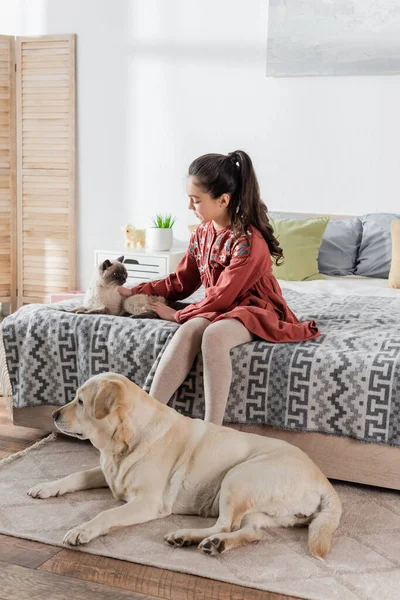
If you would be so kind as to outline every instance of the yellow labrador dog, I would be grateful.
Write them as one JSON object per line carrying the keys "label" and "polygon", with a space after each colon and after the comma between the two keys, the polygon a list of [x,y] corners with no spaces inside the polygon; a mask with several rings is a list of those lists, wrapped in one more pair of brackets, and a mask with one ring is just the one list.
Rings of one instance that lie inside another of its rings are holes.
{"label": "yellow labrador dog", "polygon": [[184,546],[195,544],[205,554],[216,554],[262,538],[262,529],[279,526],[309,525],[309,551],[315,557],[323,559],[330,549],[332,535],[339,523],[341,508],[339,499],[331,484],[308,456],[295,446],[279,440],[239,431],[183,416],[173,409],[160,403],[122,375],[106,373],[93,377],[77,390],[76,399],[53,413],[57,428],[65,434],[90,441],[100,452],[100,467],[72,474],[59,480],[34,486],[27,493],[35,498],[46,498],[80,490],[109,486],[115,498],[125,501],[124,505],[102,512],[91,520],[70,530],[63,541],[71,545],[85,544],[117,527],[132,525],[177,514],[196,515],[218,518],[214,526],[202,529],[183,529],[169,533],[164,539],[170,546]]}

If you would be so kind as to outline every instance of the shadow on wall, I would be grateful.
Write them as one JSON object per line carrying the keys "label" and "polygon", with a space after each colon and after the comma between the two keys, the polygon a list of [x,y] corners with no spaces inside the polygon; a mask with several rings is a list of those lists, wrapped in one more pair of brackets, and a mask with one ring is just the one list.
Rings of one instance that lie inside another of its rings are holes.
{"label": "shadow on wall", "polygon": [[[207,90],[203,73],[215,68],[230,70],[235,78],[232,91],[238,86],[247,87],[246,74],[265,66],[266,46],[250,38],[240,39],[227,28],[222,35],[218,24],[226,12],[228,24],[230,11],[249,11],[238,3],[234,7],[226,0],[213,18],[213,3],[209,0],[199,5],[192,1],[183,4],[180,0],[162,0],[150,2],[146,0],[43,0],[40,11],[24,0],[24,27],[26,35],[70,33],[77,33],[77,166],[78,288],[84,289],[91,277],[95,249],[123,248],[122,225],[132,222],[139,228],[150,226],[149,217],[157,212],[175,212],[178,220],[176,244],[184,244],[188,237],[187,225],[194,222],[188,216],[185,177],[195,147],[205,151],[223,151],[229,140],[217,131],[211,131],[206,149],[202,146],[207,125],[207,112],[213,111],[215,120],[225,121],[222,131],[240,114],[242,107],[231,102],[213,103],[212,95],[219,90]],[[190,86],[201,85],[202,116],[190,103]],[[41,31],[32,31],[34,18],[42,20]],[[211,33],[204,29],[207,23],[212,24]],[[182,209],[174,210],[182,200]],[[238,66],[243,68],[238,75]]]}
{"label": "shadow on wall", "polygon": [[[130,0],[119,0],[115,2],[92,0],[45,0],[42,15],[45,20],[43,32],[47,34],[77,33],[77,62],[76,66],[77,88],[76,150],[77,170],[77,223],[78,289],[85,289],[93,270],[94,250],[101,247],[110,248],[120,243],[123,248],[123,237],[120,228],[128,219],[132,197],[129,192],[129,179],[135,171],[135,162],[129,159],[128,121],[133,109],[131,95],[127,93],[129,86],[129,54],[127,50],[130,44],[129,24]],[[29,27],[27,23],[26,30],[29,35]]]}

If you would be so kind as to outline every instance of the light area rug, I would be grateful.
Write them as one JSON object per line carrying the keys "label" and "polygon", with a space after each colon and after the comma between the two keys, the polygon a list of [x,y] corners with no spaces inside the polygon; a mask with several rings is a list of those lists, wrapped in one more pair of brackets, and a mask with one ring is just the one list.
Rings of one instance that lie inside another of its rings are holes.
{"label": "light area rug", "polygon": [[[343,505],[343,518],[335,536],[332,549],[325,562],[314,559],[307,553],[307,529],[273,529],[266,531],[263,540],[227,552],[217,557],[203,556],[195,547],[171,548],[162,541],[166,533],[180,528],[212,526],[216,519],[175,515],[162,519],[113,531],[78,549],[86,552],[205,577],[240,585],[312,600],[399,600],[400,594],[400,493],[362,486],[334,483]],[[99,452],[87,442],[76,441],[54,434],[23,452],[0,461],[0,533],[62,547],[62,539],[68,530],[92,518],[101,511],[123,504],[113,498],[109,489],[87,490],[45,500],[33,499],[27,495],[27,489],[38,483],[59,478],[75,471],[92,468],[99,463]]]}

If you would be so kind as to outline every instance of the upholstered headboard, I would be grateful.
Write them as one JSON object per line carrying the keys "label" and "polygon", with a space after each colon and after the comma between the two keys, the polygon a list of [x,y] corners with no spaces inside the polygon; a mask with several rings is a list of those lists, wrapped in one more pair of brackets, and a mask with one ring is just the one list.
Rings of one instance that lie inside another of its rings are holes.
{"label": "upholstered headboard", "polygon": [[345,220],[355,218],[357,217],[354,215],[338,215],[332,214],[310,213],[295,212],[277,211],[272,210],[268,212],[275,213],[279,213],[281,215],[287,216],[287,218],[291,218],[291,216],[301,216],[305,218],[330,217],[330,219],[337,220]]}
{"label": "upholstered headboard", "polygon": [[[274,214],[274,212],[278,213],[285,218],[286,216],[289,220],[293,216],[301,216],[307,218],[328,217],[333,220],[348,220],[357,217],[353,215],[341,215],[329,214],[307,213],[296,212],[276,211],[268,211]],[[196,228],[199,222],[188,226],[190,233]]]}

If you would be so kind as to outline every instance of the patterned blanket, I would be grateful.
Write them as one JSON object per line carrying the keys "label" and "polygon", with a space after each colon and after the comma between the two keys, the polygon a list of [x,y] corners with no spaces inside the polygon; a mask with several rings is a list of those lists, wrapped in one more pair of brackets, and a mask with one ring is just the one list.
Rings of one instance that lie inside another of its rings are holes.
{"label": "patterned blanket", "polygon": [[[225,416],[226,423],[266,424],[275,427],[300,431],[312,431],[351,437],[368,442],[400,445],[400,298],[362,297],[344,297],[319,294],[304,294],[283,288],[284,295],[291,309],[303,320],[315,319],[322,333],[318,339],[300,343],[274,344],[258,340],[232,349],[233,378]],[[121,317],[73,314],[65,311],[76,303],[66,302],[52,305],[27,305],[3,321],[3,338],[7,368],[12,388],[14,407],[37,406],[47,404],[63,405],[72,399],[77,388],[93,375],[107,371],[122,373],[148,391],[162,353],[179,325],[157,319],[136,319]],[[204,418],[202,359],[199,354],[187,378],[169,403],[180,412],[193,417]]]}

